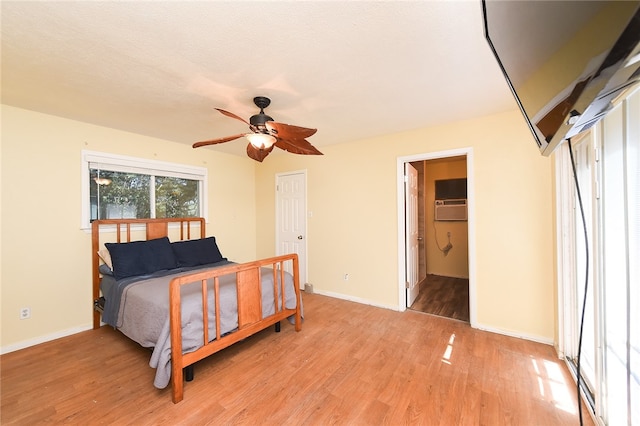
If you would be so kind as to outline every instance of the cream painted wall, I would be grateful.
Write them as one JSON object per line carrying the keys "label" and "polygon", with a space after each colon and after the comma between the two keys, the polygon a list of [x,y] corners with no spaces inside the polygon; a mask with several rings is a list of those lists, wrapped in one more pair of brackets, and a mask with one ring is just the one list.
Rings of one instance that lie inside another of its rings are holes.
{"label": "cream painted wall", "polygon": [[[90,254],[90,234],[80,229],[81,219],[81,150],[85,149],[203,167],[208,168],[208,221],[207,234],[216,236],[223,255],[238,261],[254,260],[256,256],[256,231],[255,162],[249,159],[215,152],[209,149],[194,150],[184,145],[2,105],[1,184],[2,203],[1,242],[1,346],[4,350],[89,328],[92,320]],[[26,306],[32,309],[32,319],[19,320],[19,309]]]}
{"label": "cream painted wall", "polygon": [[[323,147],[324,156],[271,155],[261,165],[251,160],[204,150],[196,151],[179,144],[14,108],[2,105],[2,253],[1,289],[2,349],[54,335],[64,335],[91,326],[89,234],[80,229],[80,150],[87,149],[209,167],[209,235],[217,235],[223,254],[234,260],[243,261],[275,254],[275,173],[306,169],[308,174],[308,208],[314,215],[308,218],[308,278],[317,291],[396,309],[399,303],[398,296],[396,158],[472,146],[475,189],[477,322],[480,327],[544,341],[553,341],[554,329],[553,221],[550,159],[541,157],[518,111],[473,120],[348,143]],[[17,315],[21,306],[32,307],[32,319],[20,321]],[[350,281],[342,280],[344,273],[350,273]]]}
{"label": "cream painted wall", "polygon": [[[426,206],[425,210],[426,216],[425,236],[426,242],[427,273],[450,277],[469,278],[468,239],[468,221],[440,221],[434,222],[435,213],[434,209],[435,195],[435,180],[459,178],[465,178],[467,173],[466,159],[463,157],[454,159],[441,159],[425,161],[425,196]],[[437,247],[445,247],[449,241],[446,232],[451,232],[451,243],[453,247],[446,255]]]}
{"label": "cream painted wall", "polygon": [[[470,147],[473,151],[475,214],[477,326],[484,328],[552,343],[554,336],[554,244],[552,198],[552,165],[550,159],[541,156],[519,112],[514,111],[478,119],[342,144],[323,147],[324,156],[279,155],[270,157],[257,167],[256,202],[260,212],[257,216],[257,253],[259,257],[273,255],[275,251],[275,227],[274,182],[276,173],[306,169],[308,174],[308,209],[314,215],[308,219],[308,275],[315,291],[395,309],[399,306],[398,294],[396,161],[400,157]],[[342,280],[344,273],[349,273],[350,281]]]}

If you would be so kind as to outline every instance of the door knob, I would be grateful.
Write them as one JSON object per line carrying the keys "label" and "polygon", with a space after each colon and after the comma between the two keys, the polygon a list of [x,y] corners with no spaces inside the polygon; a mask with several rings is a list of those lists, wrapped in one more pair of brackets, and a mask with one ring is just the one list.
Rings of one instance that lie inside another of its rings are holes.
{"label": "door knob", "polygon": [[304,239],[303,238],[302,234],[301,236],[300,234],[297,238],[300,240]]}

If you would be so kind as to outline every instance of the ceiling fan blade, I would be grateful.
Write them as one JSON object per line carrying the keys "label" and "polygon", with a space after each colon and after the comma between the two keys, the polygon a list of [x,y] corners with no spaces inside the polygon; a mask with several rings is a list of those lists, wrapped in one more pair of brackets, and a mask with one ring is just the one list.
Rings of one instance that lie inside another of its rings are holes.
{"label": "ceiling fan blade", "polygon": [[244,134],[237,134],[239,135],[235,135],[216,139],[198,142],[197,142],[193,144],[193,148],[197,148],[199,147],[217,144],[226,142],[234,140],[244,136]]}
{"label": "ceiling fan blade", "polygon": [[306,155],[323,155],[322,153],[305,139],[296,139],[290,140],[278,138],[275,144],[278,147],[286,151],[297,154]]}
{"label": "ceiling fan blade", "polygon": [[261,162],[270,154],[273,149],[273,145],[270,147],[266,149],[259,149],[255,147],[250,143],[247,146],[247,155],[251,158],[257,161]]}
{"label": "ceiling fan blade", "polygon": [[214,108],[218,111],[224,115],[241,121],[249,126],[251,124],[241,117],[235,114],[225,110],[218,108]]}
{"label": "ceiling fan blade", "polygon": [[269,121],[265,123],[265,125],[270,133],[280,138],[290,140],[300,139],[304,139],[313,135],[317,132],[317,129],[306,128],[297,126],[274,122],[275,121]]}

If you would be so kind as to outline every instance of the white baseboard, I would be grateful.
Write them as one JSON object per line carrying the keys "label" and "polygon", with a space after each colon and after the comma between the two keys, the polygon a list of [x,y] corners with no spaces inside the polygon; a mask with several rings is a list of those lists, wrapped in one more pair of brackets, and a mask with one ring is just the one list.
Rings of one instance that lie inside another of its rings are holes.
{"label": "white baseboard", "polygon": [[367,305],[398,311],[397,306],[386,305],[375,302],[365,299],[353,296],[337,293],[314,289],[314,293],[335,298],[354,302]]}
{"label": "white baseboard", "polygon": [[524,333],[493,327],[480,324],[475,324],[474,328],[481,330],[503,335],[522,339],[544,344],[552,346],[554,345],[554,340],[548,338],[540,336],[532,335]]}
{"label": "white baseboard", "polygon": [[[479,330],[486,331],[511,337],[519,338],[553,346],[555,342],[551,339],[539,336],[522,333],[511,330],[502,329],[480,324],[474,324],[472,327]],[[343,294],[314,289],[314,293],[340,299],[368,305],[398,311],[397,306],[386,305],[370,301],[370,300]]]}
{"label": "white baseboard", "polygon": [[92,325],[87,325],[85,326],[75,327],[50,334],[42,336],[12,344],[4,346],[0,349],[0,354],[4,354],[12,352],[39,344],[65,337],[81,332],[86,331],[92,329]]}

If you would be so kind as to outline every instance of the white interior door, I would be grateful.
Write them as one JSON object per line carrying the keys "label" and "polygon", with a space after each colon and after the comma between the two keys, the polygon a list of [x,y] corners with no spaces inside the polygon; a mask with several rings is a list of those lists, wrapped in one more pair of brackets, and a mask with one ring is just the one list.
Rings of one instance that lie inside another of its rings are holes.
{"label": "white interior door", "polygon": [[307,282],[306,233],[306,171],[287,174],[277,174],[276,179],[276,255],[282,255],[292,253],[297,253],[299,258],[300,285],[302,289]]}
{"label": "white interior door", "polygon": [[407,307],[411,306],[419,294],[418,278],[419,272],[419,245],[418,214],[418,170],[408,163],[405,163],[405,217],[406,259],[407,303]]}

